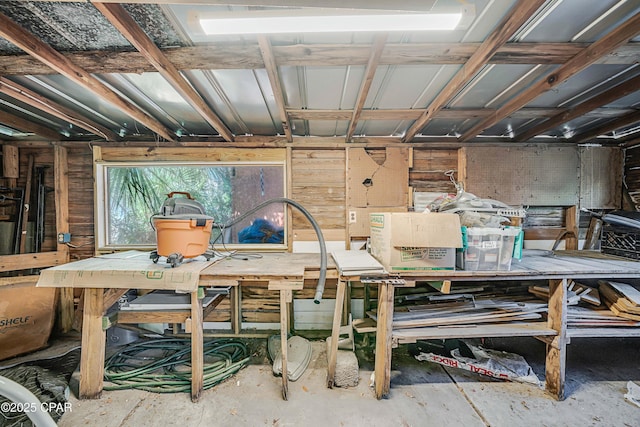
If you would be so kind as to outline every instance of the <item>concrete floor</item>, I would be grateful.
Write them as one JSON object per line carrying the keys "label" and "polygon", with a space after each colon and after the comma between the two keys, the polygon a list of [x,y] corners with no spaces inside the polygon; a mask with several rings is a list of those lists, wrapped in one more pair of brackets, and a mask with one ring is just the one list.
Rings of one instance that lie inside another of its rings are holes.
{"label": "concrete floor", "polygon": [[[289,382],[289,401],[284,401],[281,396],[281,378],[273,376],[265,351],[266,340],[252,340],[252,363],[230,379],[204,392],[199,403],[192,403],[188,394],[157,394],[135,390],[104,392],[99,400],[81,400],[76,399],[78,372],[72,379],[71,409],[64,414],[57,424],[62,427],[90,426],[94,427],[191,426],[384,426],[509,426],[640,426],[640,408],[624,400],[628,380],[640,384],[640,338],[625,339],[590,339],[574,340],[568,349],[566,399],[559,403],[535,385],[499,381],[460,370],[426,362],[420,362],[411,357],[406,345],[394,350],[390,397],[377,401],[369,384],[373,363],[372,347],[359,347],[357,352],[360,363],[360,381],[357,387],[327,389],[326,384],[326,347],[324,341],[313,341],[313,355],[308,369],[297,382]],[[485,346],[519,353],[524,356],[540,379],[544,380],[544,345],[533,338],[513,338],[487,341]],[[58,345],[61,349],[79,345],[77,340],[64,340]],[[55,345],[44,352],[56,353]],[[25,359],[38,358],[37,352]]]}
{"label": "concrete floor", "polygon": [[[391,390],[390,397],[377,401],[369,384],[374,358],[369,348],[359,351],[360,381],[357,387],[327,389],[326,384],[326,349],[323,341],[313,341],[313,355],[308,369],[298,381],[289,383],[289,401],[281,399],[281,378],[273,376],[270,365],[261,357],[227,381],[205,392],[198,403],[193,404],[187,394],[156,394],[140,391],[103,392],[102,399],[78,401],[73,395],[70,400],[72,408],[59,421],[60,427],[93,426],[107,427],[126,426],[293,426],[469,426],[640,426],[640,409],[624,399],[627,381],[631,380],[640,385],[640,339],[601,339],[597,340],[575,340],[569,347],[566,388],[567,399],[559,403],[534,385],[498,381],[456,369],[416,360],[408,355],[406,345],[394,350]],[[544,345],[531,337],[487,341],[487,346],[518,352],[525,357],[540,379],[544,380]]]}

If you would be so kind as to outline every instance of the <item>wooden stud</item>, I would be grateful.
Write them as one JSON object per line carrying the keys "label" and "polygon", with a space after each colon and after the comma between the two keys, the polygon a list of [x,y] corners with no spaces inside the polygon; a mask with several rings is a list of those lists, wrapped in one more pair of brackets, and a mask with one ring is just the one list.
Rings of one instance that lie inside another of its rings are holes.
{"label": "wooden stud", "polygon": [[282,363],[281,367],[282,379],[282,395],[284,400],[288,400],[288,369],[287,365],[288,335],[289,326],[288,321],[288,302],[291,298],[291,290],[282,289],[280,292],[280,317],[281,357]]}
{"label": "wooden stud", "polygon": [[565,225],[567,233],[567,237],[565,241],[565,248],[568,250],[578,250],[578,213],[577,206],[574,205],[567,208],[565,214]]}
{"label": "wooden stud", "polygon": [[[68,157],[66,147],[54,146],[54,185],[56,217],[56,233],[69,233],[69,195],[68,172]],[[59,312],[59,323],[62,333],[72,330],[74,319],[73,288],[61,288],[59,304],[58,308]],[[57,243],[57,251],[64,256],[65,262],[69,262],[69,247],[65,244]]]}
{"label": "wooden stud", "polygon": [[28,159],[24,197],[24,205],[20,208],[24,209],[20,233],[19,252],[23,254],[26,252],[27,235],[27,231],[29,219],[29,215],[31,204],[31,194],[34,163],[34,156],[29,154]]}
{"label": "wooden stud", "polygon": [[17,146],[11,145],[2,145],[2,158],[3,162],[2,175],[5,178],[17,179],[20,177],[19,172],[19,150]]}

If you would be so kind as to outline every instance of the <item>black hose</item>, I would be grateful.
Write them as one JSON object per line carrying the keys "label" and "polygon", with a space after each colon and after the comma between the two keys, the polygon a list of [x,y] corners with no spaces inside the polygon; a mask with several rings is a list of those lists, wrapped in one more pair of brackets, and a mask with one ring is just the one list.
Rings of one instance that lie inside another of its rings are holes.
{"label": "black hose", "polygon": [[326,279],[327,263],[327,257],[325,241],[321,230],[318,224],[313,217],[304,207],[294,200],[282,197],[268,200],[244,213],[240,216],[223,225],[223,228],[228,228],[238,223],[250,215],[267,206],[274,203],[285,203],[296,208],[306,217],[313,227],[318,239],[320,250],[321,259],[320,268],[320,272],[314,300],[315,304],[319,304],[323,294]]}

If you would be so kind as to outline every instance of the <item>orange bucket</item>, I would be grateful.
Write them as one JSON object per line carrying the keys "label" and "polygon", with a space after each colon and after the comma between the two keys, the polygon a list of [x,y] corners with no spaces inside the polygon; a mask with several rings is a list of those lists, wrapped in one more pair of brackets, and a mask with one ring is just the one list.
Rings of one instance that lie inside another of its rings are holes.
{"label": "orange bucket", "polygon": [[153,223],[156,230],[157,242],[157,254],[160,256],[168,256],[175,253],[179,253],[185,258],[193,258],[203,254],[208,250],[210,237],[213,223],[213,218],[209,216],[196,214],[183,214],[185,215],[157,216],[153,216]]}

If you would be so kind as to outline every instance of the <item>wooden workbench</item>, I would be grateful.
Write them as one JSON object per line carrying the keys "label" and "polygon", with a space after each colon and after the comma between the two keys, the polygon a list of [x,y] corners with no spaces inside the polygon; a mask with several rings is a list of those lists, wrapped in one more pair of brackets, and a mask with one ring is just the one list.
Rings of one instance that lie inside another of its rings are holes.
{"label": "wooden workbench", "polygon": [[[394,295],[395,285],[381,283],[378,287],[375,366],[375,395],[379,399],[389,394],[392,348],[400,344],[415,342],[420,339],[533,336],[546,341],[546,390],[559,400],[564,400],[566,347],[572,337],[621,337],[621,328],[567,328],[567,280],[572,279],[640,279],[640,262],[604,255],[598,252],[582,251],[558,251],[552,256],[527,256],[519,261],[512,261],[511,271],[436,271],[402,275],[411,285],[415,281],[491,281],[548,280],[550,285],[547,322],[538,322],[503,325],[472,325],[468,328],[461,327],[453,328],[428,327],[409,330],[393,330]],[[640,337],[640,328],[624,328],[623,337]]]}
{"label": "wooden workbench", "polygon": [[[280,295],[282,347],[282,391],[284,399],[288,398],[288,380],[286,372],[287,334],[289,330],[289,306],[292,301],[292,292],[303,287],[304,279],[317,279],[319,275],[320,255],[299,253],[273,253],[247,254],[210,261],[191,260],[173,268],[161,263],[155,264],[149,259],[149,254],[132,251],[82,260],[42,270],[37,286],[83,288],[84,294],[80,390],[79,398],[99,398],[103,388],[105,349],[105,332],[102,319],[107,308],[129,289],[170,290],[191,294],[191,307],[188,313],[179,313],[181,317],[189,316],[192,351],[192,400],[197,401],[203,389],[203,314],[199,288],[215,286],[232,286],[233,306],[239,304],[239,287],[243,281],[264,282],[268,289],[278,291]],[[176,313],[168,313],[165,317],[159,313],[153,317],[158,322],[176,322]],[[327,278],[337,278],[335,264],[329,259]],[[239,311],[231,315],[234,328],[240,330],[239,322],[232,319],[239,318]],[[136,320],[132,318],[125,322],[130,323]],[[132,313],[126,313],[126,317],[132,317]]]}

